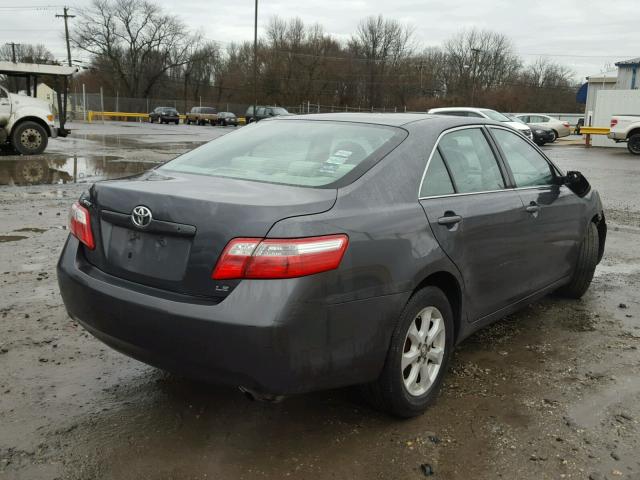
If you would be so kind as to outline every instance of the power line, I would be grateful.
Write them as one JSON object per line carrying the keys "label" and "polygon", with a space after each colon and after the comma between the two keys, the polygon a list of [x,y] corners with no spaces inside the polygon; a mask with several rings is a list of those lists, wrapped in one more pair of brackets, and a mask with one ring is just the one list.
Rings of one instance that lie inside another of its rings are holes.
{"label": "power line", "polygon": [[0,6],[1,11],[2,10],[33,10],[42,11],[46,10],[57,9],[61,7],[61,5],[42,5],[40,6]]}

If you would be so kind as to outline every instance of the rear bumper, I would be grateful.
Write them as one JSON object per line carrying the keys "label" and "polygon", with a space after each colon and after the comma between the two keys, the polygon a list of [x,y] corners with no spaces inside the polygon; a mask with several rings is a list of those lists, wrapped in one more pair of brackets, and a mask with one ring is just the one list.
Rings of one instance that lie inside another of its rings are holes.
{"label": "rear bumper", "polygon": [[625,132],[620,132],[610,131],[609,135],[608,133],[608,138],[611,139],[618,141],[626,140],[626,136]]}
{"label": "rear bumper", "polygon": [[[235,386],[243,386],[267,393],[290,394],[367,382],[376,378],[383,366],[394,322],[407,298],[405,293],[336,304],[329,304],[304,298],[309,292],[310,279],[244,281],[222,302],[215,304],[196,299],[192,302],[163,298],[161,291],[149,289],[149,294],[126,287],[128,282],[105,274],[91,275],[94,268],[87,263],[76,239],[69,237],[57,266],[58,283],[68,313],[97,338],[117,350],[146,363],[187,376]],[[313,290],[318,291],[318,279]]]}

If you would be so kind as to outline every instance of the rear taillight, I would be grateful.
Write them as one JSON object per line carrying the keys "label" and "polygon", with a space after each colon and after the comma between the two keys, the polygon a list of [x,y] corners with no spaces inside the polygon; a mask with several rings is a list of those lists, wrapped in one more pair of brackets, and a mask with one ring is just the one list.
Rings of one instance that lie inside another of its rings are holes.
{"label": "rear taillight", "polygon": [[570,128],[570,123],[568,122],[563,122],[563,126],[567,128]]}
{"label": "rear taillight", "polygon": [[618,120],[616,119],[611,119],[610,126],[610,128],[614,128],[618,123]]}
{"label": "rear taillight", "polygon": [[95,244],[90,221],[90,215],[88,210],[77,202],[75,202],[71,207],[69,214],[69,227],[71,234],[75,236],[79,241],[86,245],[89,249],[93,250],[95,248]]}
{"label": "rear taillight", "polygon": [[299,277],[335,269],[339,266],[348,244],[348,237],[343,234],[292,239],[271,239],[239,238],[231,240],[224,249],[212,273],[211,277],[216,280],[229,279],[275,279]]}

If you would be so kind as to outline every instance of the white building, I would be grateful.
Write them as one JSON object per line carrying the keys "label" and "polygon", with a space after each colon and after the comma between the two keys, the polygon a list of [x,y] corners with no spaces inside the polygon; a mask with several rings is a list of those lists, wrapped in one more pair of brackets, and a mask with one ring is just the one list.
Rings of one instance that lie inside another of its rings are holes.
{"label": "white building", "polygon": [[[611,118],[613,115],[634,114],[640,115],[640,57],[616,63],[617,71],[610,74],[602,74],[587,77],[588,86],[585,110],[585,125],[597,127],[609,127]],[[594,135],[593,140],[593,146],[625,147],[625,144],[617,144],[603,135]]]}

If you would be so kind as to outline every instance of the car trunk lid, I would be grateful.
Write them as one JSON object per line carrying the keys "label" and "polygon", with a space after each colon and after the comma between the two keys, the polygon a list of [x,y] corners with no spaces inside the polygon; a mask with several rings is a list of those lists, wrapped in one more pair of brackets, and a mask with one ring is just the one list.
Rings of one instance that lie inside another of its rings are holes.
{"label": "car trunk lid", "polygon": [[[274,223],[284,218],[318,213],[331,209],[335,202],[337,191],[332,189],[309,188],[181,173],[161,174],[153,171],[131,179],[95,183],[90,192],[91,218],[96,238],[96,250],[84,249],[87,260],[101,270],[114,276],[148,286],[185,294],[212,297],[226,296],[233,287],[233,282],[228,282],[223,286],[209,278],[219,256],[230,239],[241,237],[265,237]],[[148,225],[139,226],[134,224],[132,212],[138,205],[150,210],[151,219]]]}

